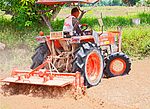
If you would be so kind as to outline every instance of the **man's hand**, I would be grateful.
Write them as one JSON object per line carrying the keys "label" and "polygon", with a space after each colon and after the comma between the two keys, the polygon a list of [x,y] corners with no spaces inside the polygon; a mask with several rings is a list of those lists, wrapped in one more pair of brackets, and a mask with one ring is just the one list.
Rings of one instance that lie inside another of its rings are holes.
{"label": "man's hand", "polygon": [[85,30],[87,30],[88,26],[88,24],[82,24],[81,27],[83,33]]}
{"label": "man's hand", "polygon": [[88,24],[82,24],[82,26],[88,26]]}

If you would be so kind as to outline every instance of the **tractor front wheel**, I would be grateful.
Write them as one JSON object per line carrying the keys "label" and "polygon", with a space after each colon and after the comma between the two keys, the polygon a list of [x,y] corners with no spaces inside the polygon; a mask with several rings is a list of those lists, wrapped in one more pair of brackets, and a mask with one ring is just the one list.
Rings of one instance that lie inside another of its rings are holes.
{"label": "tractor front wheel", "polygon": [[123,53],[117,52],[119,53],[115,53],[109,56],[106,60],[106,66],[104,72],[105,76],[108,77],[122,76],[123,75],[128,74],[131,68],[131,63],[129,57]]}

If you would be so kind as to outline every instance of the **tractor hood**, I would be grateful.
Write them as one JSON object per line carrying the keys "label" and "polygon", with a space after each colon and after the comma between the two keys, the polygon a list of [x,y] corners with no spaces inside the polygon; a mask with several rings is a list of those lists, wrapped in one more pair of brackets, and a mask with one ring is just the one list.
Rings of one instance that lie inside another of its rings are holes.
{"label": "tractor hood", "polygon": [[86,4],[94,3],[100,0],[39,0],[35,3],[39,4],[50,5],[60,4],[64,5],[62,4],[75,3],[88,3]]}

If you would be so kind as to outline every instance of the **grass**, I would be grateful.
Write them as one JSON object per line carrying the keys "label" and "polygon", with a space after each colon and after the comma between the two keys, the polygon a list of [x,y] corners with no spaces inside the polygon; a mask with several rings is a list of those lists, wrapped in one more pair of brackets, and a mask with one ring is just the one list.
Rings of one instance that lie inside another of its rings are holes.
{"label": "grass", "polygon": [[[103,17],[110,16],[130,16],[138,14],[136,13],[150,12],[150,8],[148,7],[132,7],[120,6],[122,7],[118,6],[103,6],[99,7],[91,7],[93,8],[89,7],[82,7],[80,8],[86,10],[90,10],[90,11],[86,13],[84,17],[93,16],[97,18],[100,18],[101,12],[103,15]],[[70,12],[71,8],[63,8],[58,15],[57,18],[64,18],[70,14]]]}
{"label": "grass", "polygon": [[[147,11],[147,8],[143,7],[136,8],[136,7],[97,7],[93,9],[94,14],[90,12],[82,19],[81,23],[87,23],[91,28],[95,30],[99,30],[98,19],[97,21],[98,16],[95,16],[98,11],[100,10],[106,15],[107,11],[113,13],[109,16],[103,17],[104,24],[105,26],[105,30],[111,30],[118,26],[123,26],[123,51],[132,56],[142,56],[149,55],[150,53],[150,29],[149,31],[150,25],[150,13],[139,13],[139,14],[136,12],[140,12]],[[0,12],[0,42],[2,42],[6,44],[8,49],[9,48],[13,48],[18,47],[23,48],[25,45],[28,49],[33,50],[37,46],[37,42],[35,40],[35,36],[37,36],[39,31],[43,31],[47,34],[49,34],[49,30],[46,26],[42,26],[38,24],[37,25],[33,25],[33,27],[24,28],[23,30],[19,30],[13,27],[15,26],[11,24],[10,16],[6,16],[3,12]],[[62,30],[64,19],[63,20],[60,16],[62,13],[64,17],[68,15],[64,15],[69,13],[69,12],[68,8],[64,8],[59,14],[57,18],[53,23],[52,21],[52,27],[53,25],[55,31],[59,31]],[[140,18],[141,20],[141,25],[139,26],[134,26],[131,21],[132,18]],[[123,16],[117,16],[118,11],[120,13],[124,13]],[[123,11],[128,11],[128,16],[126,16],[127,14]],[[84,8],[88,10],[88,7]],[[91,17],[91,15],[93,16],[95,17]]]}
{"label": "grass", "polygon": [[6,44],[8,48],[10,48],[18,46],[23,44],[25,45],[29,45],[27,46],[31,47],[35,45],[34,36],[38,35],[37,34],[37,32],[33,31],[31,32],[27,30],[26,30],[22,32],[15,30],[9,27],[9,28],[4,29],[6,30],[0,31],[1,36],[0,37],[0,41]]}
{"label": "grass", "polygon": [[8,48],[17,47],[15,46],[22,45],[28,45],[29,47],[29,48],[35,45],[35,41],[34,38],[35,38],[34,36],[38,35],[38,31],[40,31],[40,29],[38,28],[35,29],[31,28],[26,28],[22,30],[21,31],[16,29],[16,27],[15,29],[12,23],[11,25],[11,21],[4,18],[0,18],[0,25],[1,23],[0,30],[0,42],[2,42],[6,44]]}
{"label": "grass", "polygon": [[123,28],[123,51],[130,55],[135,56],[133,57],[145,56],[150,55],[150,25],[146,25],[142,26],[136,26]]}
{"label": "grass", "polygon": [[29,69],[30,66],[32,61],[31,62],[31,57],[33,54],[33,52],[25,47],[20,48],[18,47],[19,48],[8,49],[1,51],[0,52],[0,60],[1,58],[0,63],[0,78],[7,77],[5,76],[10,76],[11,71],[15,68],[16,70],[16,68],[21,70],[22,69]]}

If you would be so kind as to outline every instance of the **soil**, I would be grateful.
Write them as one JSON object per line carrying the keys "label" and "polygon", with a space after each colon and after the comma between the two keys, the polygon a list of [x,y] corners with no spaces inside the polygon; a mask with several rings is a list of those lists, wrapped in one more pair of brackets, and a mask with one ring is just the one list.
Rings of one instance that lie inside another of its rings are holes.
{"label": "soil", "polygon": [[[70,90],[70,86],[62,90],[64,91],[58,91],[61,89],[54,88],[52,88],[58,90],[53,94],[57,93],[58,96],[51,96],[51,91],[45,91],[43,95],[38,96],[34,96],[29,93],[25,93],[21,92],[13,94],[7,94],[9,95],[2,93],[0,95],[0,109],[150,109],[150,57],[142,60],[140,60],[132,61],[132,70],[131,70],[129,75],[121,76],[116,77],[107,79],[105,78],[102,79],[101,83],[97,86],[87,89],[87,91],[86,95],[79,96],[75,99],[68,90]],[[7,76],[8,74],[9,73],[4,73],[4,68],[1,73],[1,77]],[[4,86],[3,87],[1,83],[1,92],[3,92],[2,89]],[[39,93],[37,89],[37,92],[35,90],[34,93],[38,93]],[[27,87],[22,86],[22,87],[27,88]],[[50,94],[48,95],[45,94]]]}

